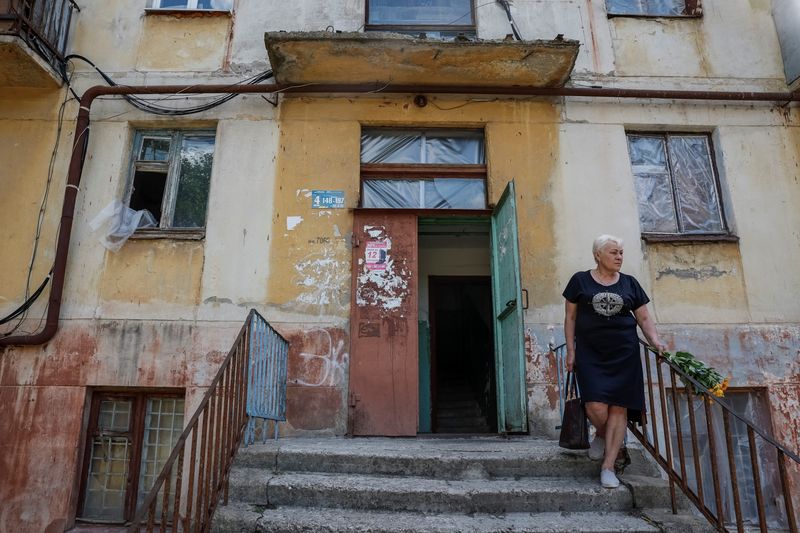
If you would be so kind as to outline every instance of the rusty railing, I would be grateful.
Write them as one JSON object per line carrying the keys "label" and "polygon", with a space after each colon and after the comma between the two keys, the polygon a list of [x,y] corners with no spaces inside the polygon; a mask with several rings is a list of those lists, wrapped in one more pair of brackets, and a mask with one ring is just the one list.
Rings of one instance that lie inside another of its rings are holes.
{"label": "rusty railing", "polygon": [[631,425],[629,429],[668,474],[673,512],[677,511],[675,488],[676,484],[701,513],[720,531],[743,530],[750,525],[757,525],[761,531],[787,529],[793,533],[799,531],[794,507],[799,493],[792,488],[800,482],[800,457],[773,439],[771,435],[731,408],[728,400],[717,397],[695,380],[642,343],[642,355],[645,365],[647,418],[641,429]]}
{"label": "rusty railing", "polygon": [[[288,342],[274,330],[258,312],[251,310],[234,343],[194,414],[189,421],[149,492],[142,502],[128,529],[129,533],[137,532],[144,528],[151,533],[156,525],[159,532],[170,531],[205,532],[210,530],[214,513],[221,497],[225,506],[228,500],[228,480],[234,458],[242,442],[249,419],[247,407],[249,393],[252,399],[254,385],[253,380],[262,366],[271,365],[282,359],[283,371],[273,372],[276,382],[283,381],[283,386],[272,384],[263,394],[285,394],[285,359],[288,353]],[[262,381],[255,387],[264,387]]]}
{"label": "rusty railing", "polygon": [[0,34],[15,35],[21,38],[38,54],[43,58],[59,73],[61,72],[68,41],[71,22],[74,11],[80,11],[79,7],[74,0],[0,0]]}
{"label": "rusty railing", "polygon": [[[629,429],[667,474],[669,482],[672,510],[676,514],[678,505],[675,487],[679,487],[685,496],[717,530],[742,532],[757,527],[761,532],[781,530],[798,533],[796,509],[798,504],[800,477],[800,458],[751,421],[733,410],[726,399],[717,397],[695,380],[642,343],[641,350],[644,365],[646,418],[641,428],[629,423]],[[563,388],[565,347],[550,345],[558,369],[559,387]]]}

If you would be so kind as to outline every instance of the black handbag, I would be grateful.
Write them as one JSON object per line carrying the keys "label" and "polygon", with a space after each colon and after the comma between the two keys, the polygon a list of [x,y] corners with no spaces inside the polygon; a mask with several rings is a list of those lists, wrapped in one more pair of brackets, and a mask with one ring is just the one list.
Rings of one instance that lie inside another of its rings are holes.
{"label": "black handbag", "polygon": [[565,382],[564,399],[564,409],[559,440],[559,446],[568,449],[581,450],[590,448],[588,422],[586,416],[585,408],[577,394],[577,385],[574,372],[568,372]]}

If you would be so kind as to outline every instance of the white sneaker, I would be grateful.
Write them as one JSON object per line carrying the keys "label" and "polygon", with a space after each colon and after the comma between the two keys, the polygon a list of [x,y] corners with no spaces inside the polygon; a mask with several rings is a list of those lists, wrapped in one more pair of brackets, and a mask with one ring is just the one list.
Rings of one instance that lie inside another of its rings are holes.
{"label": "white sneaker", "polygon": [[615,488],[619,487],[620,483],[614,472],[612,470],[602,469],[600,475],[600,479],[602,487],[607,488]]}
{"label": "white sneaker", "polygon": [[605,449],[605,442],[604,438],[595,437],[591,443],[588,452],[588,457],[592,460],[600,460],[604,457]]}

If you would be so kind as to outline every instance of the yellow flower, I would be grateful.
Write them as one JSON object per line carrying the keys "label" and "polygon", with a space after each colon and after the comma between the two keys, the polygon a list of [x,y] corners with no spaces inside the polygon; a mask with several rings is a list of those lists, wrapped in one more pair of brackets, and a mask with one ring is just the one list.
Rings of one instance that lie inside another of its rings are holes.
{"label": "yellow flower", "polygon": [[723,381],[721,385],[721,388],[723,392],[727,390],[729,385],[729,378],[726,377]]}

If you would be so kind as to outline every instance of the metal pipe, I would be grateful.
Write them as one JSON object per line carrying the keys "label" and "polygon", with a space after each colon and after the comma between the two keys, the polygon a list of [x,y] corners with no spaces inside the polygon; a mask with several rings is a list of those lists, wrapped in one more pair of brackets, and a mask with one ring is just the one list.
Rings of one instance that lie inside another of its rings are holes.
{"label": "metal pipe", "polygon": [[283,83],[270,84],[244,85],[209,84],[197,85],[125,86],[92,86],[83,93],[77,118],[72,154],[69,166],[55,255],[54,269],[45,325],[39,333],[21,336],[13,336],[0,339],[0,346],[39,345],[50,341],[57,332],[76,200],[87,150],[91,106],[97,97],[113,95],[182,94],[254,94],[277,93],[316,93],[353,94],[368,93],[416,94],[426,93],[439,94],[483,94],[519,96],[613,98],[771,102],[787,103],[800,100],[800,92],[751,92],[664,90],[584,87],[479,86],[425,85],[396,85],[376,83],[356,84],[305,84],[295,85]]}

